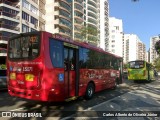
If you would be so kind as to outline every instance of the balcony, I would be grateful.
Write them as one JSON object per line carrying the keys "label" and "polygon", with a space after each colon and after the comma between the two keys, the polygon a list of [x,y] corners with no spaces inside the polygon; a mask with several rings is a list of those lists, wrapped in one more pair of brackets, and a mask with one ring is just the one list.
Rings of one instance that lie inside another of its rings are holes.
{"label": "balcony", "polygon": [[92,25],[92,26],[97,28],[97,21],[91,17],[88,17],[88,24]]}
{"label": "balcony", "polygon": [[80,12],[75,11],[74,17],[76,20],[77,21],[80,23],[83,22],[83,14],[79,13]]}
{"label": "balcony", "polygon": [[2,48],[0,48],[0,56],[7,56],[7,50]]}
{"label": "balcony", "polygon": [[12,14],[8,12],[2,11],[0,11],[0,16],[4,16],[8,17],[18,20],[20,19],[20,17],[16,15],[18,14]]}
{"label": "balcony", "polygon": [[[0,37],[0,41],[3,41],[1,40],[6,41],[6,42],[2,42],[5,43],[7,44],[7,42],[10,38],[11,37],[6,36],[2,36],[2,34]],[[1,42],[0,42],[0,43],[1,43]]]}
{"label": "balcony", "polygon": [[1,22],[0,27],[1,28],[5,28],[11,30],[17,31],[20,32],[20,28],[18,27],[13,26],[6,24],[2,24]]}
{"label": "balcony", "polygon": [[67,5],[66,2],[62,1],[60,2],[55,2],[55,10],[58,9],[56,10],[60,10],[60,9],[69,13],[69,15],[71,11],[71,7],[68,3]]}
{"label": "balcony", "polygon": [[74,5],[79,7],[81,11],[83,9],[83,5],[81,1],[81,3],[76,1],[74,1]]}
{"label": "balcony", "polygon": [[8,5],[19,9],[20,7],[20,5],[18,5],[19,0],[16,1],[18,2],[14,2],[7,0],[0,0],[0,5],[2,3]]}
{"label": "balcony", "polygon": [[89,16],[95,19],[96,21],[98,19],[96,14],[90,11],[89,13],[88,11],[88,16]]}
{"label": "balcony", "polygon": [[93,0],[89,0],[88,3],[89,4],[91,4],[93,6],[97,6],[98,2],[97,4],[97,1]]}
{"label": "balcony", "polygon": [[68,31],[59,27],[57,27],[54,31],[55,34],[59,34],[65,37],[66,38],[71,38],[71,31],[68,30]]}
{"label": "balcony", "polygon": [[65,37],[66,38],[71,38],[71,34],[68,32],[66,32],[62,30],[61,31],[60,29],[59,34]]}
{"label": "balcony", "polygon": [[72,27],[70,22],[69,22],[64,19],[60,19],[58,24],[56,25],[60,25],[58,26],[68,31],[69,29],[70,31]]}
{"label": "balcony", "polygon": [[83,3],[82,5],[83,1],[84,0],[74,0],[74,2],[79,4],[83,6]]}
{"label": "balcony", "polygon": [[74,38],[74,40],[79,41],[81,41],[82,43],[83,38],[81,34],[77,33],[75,33]]}

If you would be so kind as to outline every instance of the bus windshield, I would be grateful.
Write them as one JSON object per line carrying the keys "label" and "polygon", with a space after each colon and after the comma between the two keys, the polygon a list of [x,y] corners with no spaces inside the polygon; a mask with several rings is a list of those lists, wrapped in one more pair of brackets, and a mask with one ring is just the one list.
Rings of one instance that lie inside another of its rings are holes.
{"label": "bus windshield", "polygon": [[131,61],[133,62],[129,62],[129,68],[134,69],[144,68],[144,61]]}
{"label": "bus windshield", "polygon": [[39,35],[32,35],[28,36],[21,36],[10,40],[9,43],[8,55],[9,59],[17,59],[15,60],[20,59],[20,60],[27,59],[33,59],[37,57],[38,57],[40,49],[39,43],[40,41]]}

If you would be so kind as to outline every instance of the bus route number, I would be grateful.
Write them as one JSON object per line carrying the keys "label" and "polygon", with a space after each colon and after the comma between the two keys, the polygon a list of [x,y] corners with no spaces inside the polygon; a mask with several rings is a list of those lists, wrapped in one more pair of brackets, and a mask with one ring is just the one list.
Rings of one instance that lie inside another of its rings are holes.
{"label": "bus route number", "polygon": [[27,72],[32,71],[33,71],[33,68],[31,67],[23,67],[23,71]]}
{"label": "bus route number", "polygon": [[35,36],[31,36],[30,38],[30,42],[34,43],[35,41],[36,43],[36,38],[38,37]]}

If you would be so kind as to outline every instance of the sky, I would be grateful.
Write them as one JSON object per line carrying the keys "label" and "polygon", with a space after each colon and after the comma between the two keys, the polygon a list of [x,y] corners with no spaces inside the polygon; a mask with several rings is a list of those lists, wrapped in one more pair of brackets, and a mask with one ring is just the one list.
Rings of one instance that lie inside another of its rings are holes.
{"label": "sky", "polygon": [[146,47],[147,52],[150,46],[150,38],[154,36],[156,36],[160,34],[160,0],[139,0],[138,2],[134,2],[131,0],[109,0],[109,15],[110,17],[114,17],[118,19],[122,19],[123,25],[123,32],[126,34],[136,34],[139,38],[146,46]]}

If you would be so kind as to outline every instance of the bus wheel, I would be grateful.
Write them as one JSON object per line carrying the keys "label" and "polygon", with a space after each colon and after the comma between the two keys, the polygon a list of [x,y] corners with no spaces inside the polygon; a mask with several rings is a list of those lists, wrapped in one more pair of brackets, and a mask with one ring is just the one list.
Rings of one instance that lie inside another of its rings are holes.
{"label": "bus wheel", "polygon": [[94,91],[95,88],[93,83],[89,83],[86,90],[85,97],[87,99],[91,99],[93,97]]}

